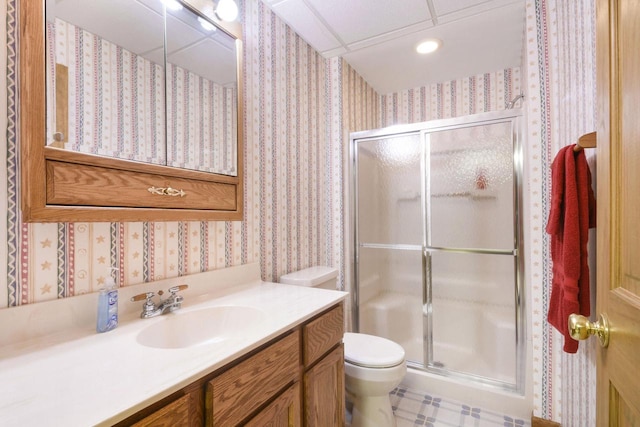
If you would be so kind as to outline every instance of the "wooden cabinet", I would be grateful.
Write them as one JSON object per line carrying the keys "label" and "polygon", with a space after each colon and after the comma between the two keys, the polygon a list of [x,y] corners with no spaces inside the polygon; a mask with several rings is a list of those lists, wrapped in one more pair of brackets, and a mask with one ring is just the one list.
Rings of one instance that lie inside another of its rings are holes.
{"label": "wooden cabinet", "polygon": [[336,426],[344,425],[345,410],[344,381],[344,359],[343,346],[341,344],[332,351],[304,374],[304,411],[305,421],[304,425],[308,427]]}
{"label": "wooden cabinet", "polygon": [[[19,0],[20,42],[19,63],[20,73],[20,151],[22,220],[30,222],[145,221],[240,220],[243,216],[243,119],[242,82],[238,79],[237,96],[236,176],[213,173],[129,160],[125,152],[118,158],[69,150],[46,144],[48,139],[47,120],[47,88],[45,36],[45,9],[43,0]],[[237,77],[242,77],[242,55],[241,28],[238,23],[228,24],[215,20],[223,32],[234,35],[237,55]],[[85,122],[97,122],[98,118],[87,117]],[[77,127],[85,121],[77,120]]]}
{"label": "wooden cabinet", "polygon": [[144,409],[121,422],[117,426],[159,427],[170,426],[241,426],[260,427],[264,426],[283,427],[337,427],[344,426],[344,361],[342,340],[343,330],[343,305],[340,303],[226,366],[207,375],[183,389]]}
{"label": "wooden cabinet", "polygon": [[303,326],[303,356],[305,367],[303,400],[304,426],[309,427],[338,426],[344,425],[345,410],[344,379],[344,351],[342,343],[342,338],[344,331],[344,323],[343,306],[339,305],[309,322]]}

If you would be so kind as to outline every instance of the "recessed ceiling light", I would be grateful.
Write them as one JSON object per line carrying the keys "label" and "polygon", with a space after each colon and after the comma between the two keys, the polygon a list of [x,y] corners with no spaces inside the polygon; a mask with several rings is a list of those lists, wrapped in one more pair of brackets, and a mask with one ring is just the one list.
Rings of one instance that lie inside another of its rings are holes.
{"label": "recessed ceiling light", "polygon": [[424,41],[417,45],[416,50],[418,53],[423,54],[427,54],[433,52],[438,49],[442,45],[442,41],[438,39],[432,38],[434,39],[428,39]]}

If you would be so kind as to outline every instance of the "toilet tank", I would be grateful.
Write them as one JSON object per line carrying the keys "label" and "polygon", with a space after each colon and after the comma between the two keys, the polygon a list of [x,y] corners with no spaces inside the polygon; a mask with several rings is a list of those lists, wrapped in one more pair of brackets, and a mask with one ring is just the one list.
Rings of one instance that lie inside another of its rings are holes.
{"label": "toilet tank", "polygon": [[315,266],[298,271],[286,274],[280,277],[280,283],[287,284],[320,288],[325,289],[336,290],[337,286],[337,280],[338,270],[334,268],[325,266]]}

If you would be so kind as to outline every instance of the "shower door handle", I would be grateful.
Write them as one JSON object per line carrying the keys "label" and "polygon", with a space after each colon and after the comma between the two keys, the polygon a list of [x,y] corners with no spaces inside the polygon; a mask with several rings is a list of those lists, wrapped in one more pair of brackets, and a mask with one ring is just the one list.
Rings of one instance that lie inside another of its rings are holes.
{"label": "shower door handle", "polygon": [[599,319],[595,322],[591,322],[587,317],[577,314],[570,314],[568,321],[568,327],[571,337],[576,340],[584,340],[593,335],[597,335],[601,346],[605,348],[608,346],[610,334],[609,322],[606,314],[600,314]]}

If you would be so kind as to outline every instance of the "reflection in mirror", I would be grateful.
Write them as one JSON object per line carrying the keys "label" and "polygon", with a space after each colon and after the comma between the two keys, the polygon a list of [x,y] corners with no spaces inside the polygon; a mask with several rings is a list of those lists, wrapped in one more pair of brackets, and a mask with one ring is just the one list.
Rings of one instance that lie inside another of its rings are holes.
{"label": "reflection in mirror", "polygon": [[[171,166],[236,176],[237,152],[237,53],[235,39],[219,29],[203,16],[197,15],[184,6],[176,10],[167,9],[166,31],[167,63],[167,137],[168,143],[167,164]],[[200,11],[205,15],[213,15],[213,2],[208,9]]]}
{"label": "reflection in mirror", "polygon": [[[214,25],[211,21],[176,2],[178,9],[167,8],[165,45],[165,11],[164,0],[46,0],[47,34],[47,145],[86,153],[227,175],[237,176],[238,97],[236,40]],[[212,16],[214,10],[200,10],[203,15]]]}
{"label": "reflection in mirror", "polygon": [[81,152],[158,164],[166,164],[164,41],[164,27],[163,6],[161,0],[46,0],[47,27],[47,145]]}

